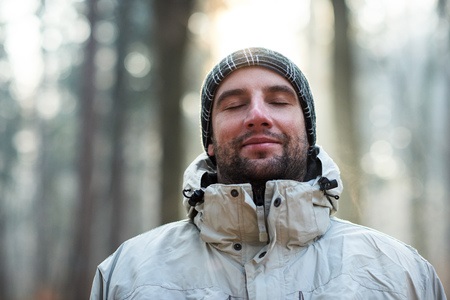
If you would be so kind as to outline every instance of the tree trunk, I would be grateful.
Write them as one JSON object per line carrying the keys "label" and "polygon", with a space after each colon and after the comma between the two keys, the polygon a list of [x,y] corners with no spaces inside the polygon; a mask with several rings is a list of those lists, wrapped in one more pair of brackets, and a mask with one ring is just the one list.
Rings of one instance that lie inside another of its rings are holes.
{"label": "tree trunk", "polygon": [[[447,44],[443,50],[444,53],[450,51],[450,2],[447,0],[439,0],[437,10],[441,23],[446,25],[447,37]],[[446,217],[445,231],[445,235],[442,239],[441,244],[444,248],[444,253],[446,253],[441,261],[449,263],[450,257],[450,220]],[[450,158],[450,140],[447,135],[444,144],[444,154],[443,161],[445,162],[446,178],[442,181],[448,184],[450,181]],[[448,295],[450,295],[450,270],[445,265],[435,266],[437,270],[441,272],[439,275]],[[444,128],[450,128],[450,105],[447,100],[445,110],[446,114],[442,121],[444,122]],[[450,82],[450,72],[448,66],[448,58],[447,61],[447,66],[443,65],[444,73],[446,83]],[[450,85],[447,84],[445,90],[446,99],[450,98]],[[446,185],[447,199],[450,199],[450,188]],[[442,62],[442,57],[437,58],[440,65]],[[447,212],[449,212],[449,206],[447,203]]]}
{"label": "tree trunk", "polygon": [[360,222],[360,209],[359,205],[360,191],[360,184],[359,182],[361,175],[359,168],[359,154],[358,135],[354,111],[356,107],[352,88],[353,66],[351,51],[351,43],[348,33],[349,22],[348,17],[348,10],[345,0],[332,0],[334,11],[335,26],[334,49],[334,62],[333,77],[335,112],[339,128],[337,132],[339,136],[337,148],[339,153],[339,163],[345,185],[344,194],[341,198],[344,202],[340,207],[339,215],[343,218],[356,222]]}
{"label": "tree trunk", "polygon": [[130,2],[126,1],[118,2],[117,12],[118,26],[117,52],[116,77],[116,83],[113,90],[113,94],[112,121],[111,119],[112,129],[111,141],[112,149],[111,174],[110,181],[110,196],[112,211],[111,230],[109,242],[111,251],[116,249],[123,240],[123,225],[125,224],[126,208],[124,204],[125,199],[124,190],[124,132],[126,132],[127,97],[126,88],[126,73],[124,67],[124,62],[126,54],[127,40],[127,33],[130,28],[128,23]]}
{"label": "tree trunk", "polygon": [[165,223],[176,220],[180,217],[182,164],[183,146],[181,142],[182,136],[182,116],[180,106],[180,101],[183,94],[183,66],[187,41],[187,24],[194,1],[190,0],[167,0],[154,2],[156,48],[157,66],[156,73],[160,77],[157,81],[157,96],[160,106],[160,132],[162,143],[161,182],[161,222]]}
{"label": "tree trunk", "polygon": [[75,233],[72,260],[73,271],[71,280],[69,283],[70,288],[68,297],[72,297],[72,299],[88,299],[92,281],[92,275],[94,271],[89,268],[90,264],[90,255],[91,237],[93,218],[93,206],[94,200],[92,179],[93,177],[93,160],[95,127],[94,102],[96,89],[94,85],[95,71],[94,57],[97,47],[93,32],[97,18],[96,7],[97,9],[97,0],[89,0],[88,5],[88,20],[90,24],[91,34],[87,42],[85,50],[85,56],[80,101],[80,149],[78,166],[79,184],[79,194],[77,214],[75,220]]}
{"label": "tree trunk", "polygon": [[[7,243],[2,243],[0,246],[0,299],[8,299],[7,282],[8,276],[6,262],[6,249],[5,244]],[[6,241],[6,217],[5,210],[1,202],[0,205],[0,237],[2,241]],[[0,192],[0,196],[4,199],[4,194]],[[3,183],[0,183],[0,186],[3,186]]]}
{"label": "tree trunk", "polygon": [[[2,241],[0,245],[0,299],[7,299],[12,294],[11,283],[11,277],[8,268],[7,260],[10,258],[7,255],[7,246],[10,242],[8,239],[8,232],[12,226],[9,223],[11,218],[8,207],[6,204],[9,197],[8,193],[11,188],[15,190],[13,168],[16,163],[17,153],[13,143],[13,138],[20,127],[21,122],[18,110],[8,114],[11,119],[6,124],[0,131],[0,161],[2,162],[0,165],[0,241]],[[11,82],[3,81],[0,91],[0,98],[5,107],[12,107],[18,105],[16,101],[12,99],[10,94],[6,88]],[[7,56],[4,47],[6,39],[6,35],[0,35],[0,61],[7,61]]]}

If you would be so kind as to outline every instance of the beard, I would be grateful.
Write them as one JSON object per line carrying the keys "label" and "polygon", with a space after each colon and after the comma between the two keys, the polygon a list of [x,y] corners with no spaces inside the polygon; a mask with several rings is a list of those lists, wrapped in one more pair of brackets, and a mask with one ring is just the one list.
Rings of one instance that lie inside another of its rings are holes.
{"label": "beard", "polygon": [[213,137],[213,144],[215,151],[215,157],[217,166],[219,182],[229,184],[250,183],[254,186],[264,186],[267,181],[278,179],[284,179],[300,181],[304,179],[307,168],[307,150],[309,146],[306,135],[300,136],[290,137],[285,134],[276,134],[269,132],[264,132],[265,135],[275,138],[282,142],[282,154],[268,157],[266,152],[258,153],[259,158],[253,159],[245,157],[241,157],[239,151],[243,141],[253,135],[253,133],[248,133],[224,145],[219,145]]}

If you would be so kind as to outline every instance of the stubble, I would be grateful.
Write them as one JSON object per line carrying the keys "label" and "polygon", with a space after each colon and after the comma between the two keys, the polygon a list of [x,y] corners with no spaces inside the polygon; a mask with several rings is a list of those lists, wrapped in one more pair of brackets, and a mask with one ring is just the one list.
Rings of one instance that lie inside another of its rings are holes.
{"label": "stubble", "polygon": [[254,186],[265,185],[266,181],[278,179],[286,179],[302,181],[306,173],[307,163],[307,154],[308,144],[306,136],[294,137],[290,137],[284,134],[277,134],[269,132],[263,133],[282,142],[283,148],[282,154],[277,156],[267,157],[267,153],[262,152],[257,154],[259,158],[251,159],[240,156],[240,146],[245,139],[251,137],[252,133],[248,133],[224,145],[220,145],[213,139],[213,144],[215,151],[215,156],[217,164],[219,181],[227,184],[250,183]]}

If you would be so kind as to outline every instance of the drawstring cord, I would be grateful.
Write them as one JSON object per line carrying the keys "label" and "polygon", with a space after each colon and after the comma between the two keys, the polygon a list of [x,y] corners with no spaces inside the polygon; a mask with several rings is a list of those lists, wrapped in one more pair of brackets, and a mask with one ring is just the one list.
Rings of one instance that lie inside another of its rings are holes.
{"label": "drawstring cord", "polygon": [[330,180],[329,179],[325,177],[321,177],[318,182],[320,186],[320,190],[323,191],[324,194],[332,206],[333,204],[330,198],[331,197],[337,200],[339,199],[339,196],[337,195],[330,194],[327,192],[328,190],[336,188],[338,185],[338,183],[336,179]]}
{"label": "drawstring cord", "polygon": [[194,207],[198,204],[203,202],[204,191],[200,189],[196,190],[190,195],[186,194],[189,193],[193,190],[191,189],[185,189],[182,191],[184,198],[185,196],[188,200],[189,198],[188,202],[190,206]]}
{"label": "drawstring cord", "polygon": [[203,197],[204,195],[204,191],[200,189],[196,190],[190,195],[188,194],[193,190],[191,189],[184,189],[182,192],[183,196],[188,199],[188,202],[190,206],[188,213],[188,217],[193,220],[196,215],[197,215],[197,210],[196,212],[195,206],[201,203],[203,203],[204,199]]}

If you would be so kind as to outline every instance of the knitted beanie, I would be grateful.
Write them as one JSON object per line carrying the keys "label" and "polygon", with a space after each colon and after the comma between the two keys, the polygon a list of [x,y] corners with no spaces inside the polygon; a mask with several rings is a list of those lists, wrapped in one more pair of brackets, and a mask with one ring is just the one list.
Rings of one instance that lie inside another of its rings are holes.
{"label": "knitted beanie", "polygon": [[223,80],[234,71],[243,67],[256,66],[264,67],[274,71],[288,80],[295,90],[299,99],[303,112],[308,140],[310,148],[314,148],[316,141],[315,114],[313,98],[307,79],[297,66],[291,60],[279,53],[265,48],[247,48],[233,53],[221,60],[210,72],[206,77],[201,90],[201,114],[202,140],[205,151],[207,151],[208,145],[211,141],[212,128],[211,127],[211,114],[216,91]]}

